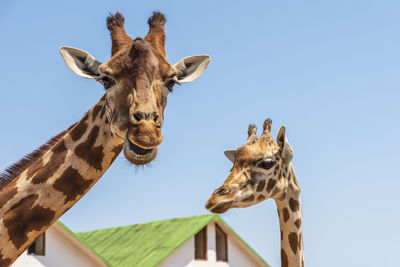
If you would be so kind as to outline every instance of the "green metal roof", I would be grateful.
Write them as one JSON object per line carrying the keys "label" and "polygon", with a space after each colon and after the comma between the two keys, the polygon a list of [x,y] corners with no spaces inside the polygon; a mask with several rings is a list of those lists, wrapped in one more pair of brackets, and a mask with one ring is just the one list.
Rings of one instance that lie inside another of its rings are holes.
{"label": "green metal roof", "polygon": [[250,247],[216,214],[210,214],[197,216],[157,221],[146,223],[98,230],[78,233],[72,233],[65,225],[61,225],[75,236],[79,241],[93,252],[109,266],[156,266],[159,264],[211,221],[221,221],[246,245],[265,263],[265,261]]}

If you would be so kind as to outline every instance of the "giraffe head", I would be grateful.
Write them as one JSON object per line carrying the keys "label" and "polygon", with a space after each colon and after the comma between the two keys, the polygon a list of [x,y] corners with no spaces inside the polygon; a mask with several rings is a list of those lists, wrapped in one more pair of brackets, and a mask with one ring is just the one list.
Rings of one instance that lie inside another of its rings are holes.
{"label": "giraffe head", "polygon": [[107,26],[111,34],[112,45],[111,52],[111,57],[106,63],[100,63],[89,53],[76,48],[64,47],[60,49],[61,54],[68,67],[78,75],[87,78],[94,79],[104,86],[106,92],[105,96],[106,102],[106,116],[112,134],[124,140],[124,155],[132,163],[137,165],[146,164],[156,157],[158,145],[162,142],[161,130],[164,120],[163,114],[167,103],[167,97],[172,90],[174,85],[194,81],[202,74],[210,61],[210,57],[205,55],[186,57],[174,65],[170,64],[166,59],[165,44],[165,24],[166,20],[163,14],[156,12],[148,19],[149,33],[143,38],[132,38],[127,35],[124,29],[124,18],[119,12],[107,18]]}
{"label": "giraffe head", "polygon": [[290,186],[298,190],[298,185],[292,169],[291,160],[293,156],[293,151],[285,136],[285,127],[281,126],[275,143],[271,135],[271,119],[267,119],[264,123],[263,132],[259,138],[257,135],[257,130],[256,126],[251,124],[248,129],[248,138],[247,143],[236,150],[229,150],[224,152],[227,158],[232,161],[234,165],[230,174],[221,187],[215,190],[206,203],[206,208],[215,213],[223,213],[231,208],[242,208],[254,205],[266,199],[271,198],[278,199],[283,197]]}

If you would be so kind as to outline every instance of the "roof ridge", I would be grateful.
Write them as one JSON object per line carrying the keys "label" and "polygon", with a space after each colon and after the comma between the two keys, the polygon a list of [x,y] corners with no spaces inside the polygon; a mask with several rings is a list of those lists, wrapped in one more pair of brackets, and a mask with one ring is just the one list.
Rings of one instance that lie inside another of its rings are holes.
{"label": "roof ridge", "polygon": [[185,217],[181,217],[166,219],[159,220],[155,221],[151,221],[140,223],[133,224],[127,225],[118,226],[102,228],[86,231],[78,232],[74,232],[72,233],[76,235],[79,234],[88,233],[98,231],[108,230],[120,228],[131,227],[139,225],[153,224],[158,223],[176,220],[179,220],[192,219],[196,217],[208,217],[212,218],[221,219],[221,217],[219,215],[215,214],[200,214],[202,215],[197,215]]}

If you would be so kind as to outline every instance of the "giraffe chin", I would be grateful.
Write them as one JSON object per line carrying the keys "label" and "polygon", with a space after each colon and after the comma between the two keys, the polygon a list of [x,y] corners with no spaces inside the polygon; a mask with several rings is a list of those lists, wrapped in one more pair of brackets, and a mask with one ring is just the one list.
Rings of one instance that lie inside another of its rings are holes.
{"label": "giraffe chin", "polygon": [[230,202],[226,202],[215,206],[209,209],[212,213],[215,213],[220,214],[224,213],[231,208],[231,203],[232,205],[233,201],[228,201]]}
{"label": "giraffe chin", "polygon": [[229,209],[227,208],[222,208],[218,209],[211,209],[210,211],[213,213],[220,214],[224,213]]}
{"label": "giraffe chin", "polygon": [[155,159],[158,150],[157,147],[149,149],[146,149],[141,147],[137,145],[132,142],[126,137],[125,140],[123,151],[126,158],[132,163],[136,165],[144,165],[150,162]]}

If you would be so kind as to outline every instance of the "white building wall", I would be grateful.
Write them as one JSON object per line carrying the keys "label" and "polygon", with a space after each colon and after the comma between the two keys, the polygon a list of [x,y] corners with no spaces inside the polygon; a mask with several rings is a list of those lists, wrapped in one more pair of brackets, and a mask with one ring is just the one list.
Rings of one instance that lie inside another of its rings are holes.
{"label": "white building wall", "polygon": [[178,267],[182,266],[193,267],[228,267],[226,266],[235,267],[256,267],[267,266],[245,245],[222,223],[218,224],[227,235],[228,245],[228,262],[216,261],[216,249],[215,226],[215,222],[210,222],[207,227],[207,260],[195,260],[194,257],[195,250],[194,245],[194,236],[193,236],[159,265],[161,267]]}
{"label": "white building wall", "polygon": [[193,262],[194,258],[194,237],[191,237],[190,239],[181,246],[175,251],[158,266],[161,267],[170,267],[187,266],[191,266],[190,263]]}
{"label": "white building wall", "polygon": [[26,250],[12,265],[12,267],[18,267],[23,266],[28,267],[44,267],[43,263],[42,263],[37,259],[33,256],[27,255],[27,254]]}
{"label": "white building wall", "polygon": [[56,223],[46,231],[45,252],[45,256],[28,255],[25,251],[12,265],[12,267],[41,267],[45,266],[52,267],[69,267],[73,266],[86,267],[90,267],[107,266],[90,252],[88,254],[88,249],[84,247],[69,234],[66,230]]}

